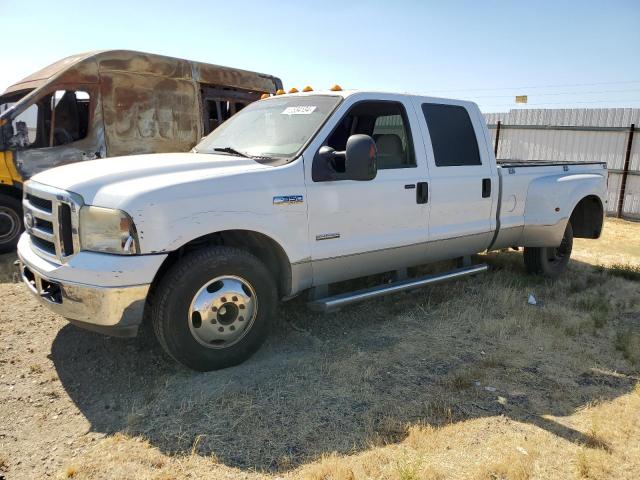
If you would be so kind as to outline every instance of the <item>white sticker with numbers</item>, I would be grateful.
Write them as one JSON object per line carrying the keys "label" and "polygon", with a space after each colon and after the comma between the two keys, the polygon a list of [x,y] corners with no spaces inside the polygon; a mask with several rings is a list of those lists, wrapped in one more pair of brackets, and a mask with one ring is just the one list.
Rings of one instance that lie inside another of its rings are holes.
{"label": "white sticker with numbers", "polygon": [[291,107],[287,107],[282,113],[288,115],[307,115],[311,113],[316,110],[317,106],[295,106]]}

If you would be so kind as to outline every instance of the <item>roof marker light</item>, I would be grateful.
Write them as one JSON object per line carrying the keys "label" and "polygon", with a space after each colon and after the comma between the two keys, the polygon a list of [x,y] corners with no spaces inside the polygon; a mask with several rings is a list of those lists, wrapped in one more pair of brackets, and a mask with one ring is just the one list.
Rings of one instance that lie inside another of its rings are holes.
{"label": "roof marker light", "polygon": [[293,87],[288,91],[289,94],[298,93],[298,92],[297,88]]}
{"label": "roof marker light", "polygon": [[276,91],[276,95],[281,95],[285,94],[285,91],[283,89],[279,89]]}
{"label": "roof marker light", "polygon": [[270,94],[266,93],[263,93],[260,98],[261,99],[265,99],[270,97]]}
{"label": "roof marker light", "polygon": [[305,92],[309,92],[313,91],[313,88],[312,87],[307,85],[307,86],[304,87],[302,91]]}
{"label": "roof marker light", "polygon": [[342,91],[342,89],[338,84],[334,84],[330,89],[330,91]]}

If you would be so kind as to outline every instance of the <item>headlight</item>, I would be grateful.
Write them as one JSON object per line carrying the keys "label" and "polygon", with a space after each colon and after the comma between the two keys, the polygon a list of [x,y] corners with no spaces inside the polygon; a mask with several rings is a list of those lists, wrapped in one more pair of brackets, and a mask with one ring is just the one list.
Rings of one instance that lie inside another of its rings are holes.
{"label": "headlight", "polygon": [[80,221],[79,226],[80,242],[82,249],[100,252],[119,254],[135,254],[139,252],[139,247],[137,233],[132,219],[126,212],[114,209],[91,206],[83,206],[80,210]]}

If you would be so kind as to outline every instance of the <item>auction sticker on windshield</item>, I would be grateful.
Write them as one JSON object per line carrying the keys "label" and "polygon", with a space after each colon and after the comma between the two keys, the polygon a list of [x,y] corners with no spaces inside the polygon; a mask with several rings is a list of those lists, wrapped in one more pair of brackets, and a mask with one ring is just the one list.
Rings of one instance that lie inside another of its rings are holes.
{"label": "auction sticker on windshield", "polygon": [[282,112],[282,114],[291,115],[302,115],[311,114],[312,112],[316,110],[317,106],[292,106],[285,108],[286,109]]}

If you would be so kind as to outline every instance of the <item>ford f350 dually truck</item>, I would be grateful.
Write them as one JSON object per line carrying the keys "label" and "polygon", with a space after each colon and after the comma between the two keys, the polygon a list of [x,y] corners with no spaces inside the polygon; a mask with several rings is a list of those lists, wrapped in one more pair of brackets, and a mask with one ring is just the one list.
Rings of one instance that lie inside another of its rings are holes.
{"label": "ford f350 dually truck", "polygon": [[[369,298],[485,271],[486,265],[469,265],[472,253],[524,246],[524,262],[529,272],[551,276],[561,274],[570,258],[573,237],[598,238],[602,230],[607,174],[605,163],[496,163],[487,127],[477,106],[471,102],[398,94],[335,90],[279,95],[251,103],[200,142],[190,153],[167,153],[84,162],[44,171],[25,184],[24,205],[26,231],[17,246],[23,281],[42,303],[77,325],[112,335],[134,336],[143,321],[150,322],[161,345],[176,360],[196,370],[211,370],[243,362],[265,339],[278,299],[287,299],[309,289],[311,307],[326,311]],[[397,281],[363,290],[328,296],[327,286],[336,282],[383,272],[398,272]],[[408,267],[446,259],[461,259],[456,270],[416,278],[403,276]]]}

